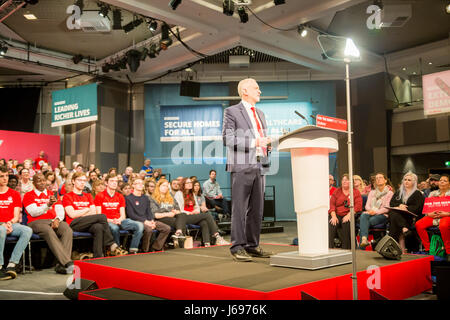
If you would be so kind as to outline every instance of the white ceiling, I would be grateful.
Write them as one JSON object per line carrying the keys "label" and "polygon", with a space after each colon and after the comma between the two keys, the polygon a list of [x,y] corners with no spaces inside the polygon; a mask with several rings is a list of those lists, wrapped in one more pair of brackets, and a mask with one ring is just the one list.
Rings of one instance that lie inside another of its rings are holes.
{"label": "white ceiling", "polygon": [[[183,42],[202,54],[213,55],[238,46],[249,48],[285,60],[281,62],[251,64],[249,68],[239,69],[231,68],[226,64],[196,64],[192,67],[195,79],[202,81],[233,81],[250,75],[260,80],[313,80],[344,79],[344,68],[342,63],[322,59],[321,50],[316,38],[318,33],[311,30],[305,38],[300,37],[295,28],[300,24],[305,23],[332,34],[354,38],[361,51],[362,60],[351,65],[351,77],[360,77],[385,70],[383,52],[390,72],[407,78],[413,72],[430,73],[449,69],[449,67],[437,67],[450,64],[450,17],[442,11],[448,0],[383,1],[387,4],[412,3],[412,18],[402,28],[388,28],[375,31],[368,30],[365,22],[369,16],[365,11],[372,1],[358,0],[287,0],[284,5],[275,6],[272,0],[254,0],[250,8],[257,16],[248,11],[249,19],[248,23],[240,23],[237,13],[229,17],[222,13],[222,0],[183,0],[175,11],[168,6],[169,0],[104,0],[111,6],[123,9],[123,25],[130,21],[134,14],[156,18],[178,28]],[[75,2],[70,0],[40,0],[38,4],[21,9],[0,23],[0,35],[15,47],[8,48],[9,59],[0,59],[0,82],[29,81],[54,81],[97,70],[100,75],[102,65],[122,55],[130,49],[142,47],[160,39],[159,30],[153,34],[146,27],[145,23],[127,34],[118,29],[106,34],[69,30],[65,25],[68,15],[65,8]],[[106,73],[108,77],[128,82],[127,76],[134,82],[148,81],[200,59],[174,38],[174,43],[156,58],[142,61],[136,73],[125,70]],[[175,82],[186,76],[186,72],[175,72],[154,81]],[[70,58],[77,53],[92,57],[90,64],[87,60],[75,65]],[[95,1],[85,0],[85,10],[99,9]],[[35,21],[28,21],[22,15],[29,10],[39,18]],[[27,53],[27,42],[31,44]]]}

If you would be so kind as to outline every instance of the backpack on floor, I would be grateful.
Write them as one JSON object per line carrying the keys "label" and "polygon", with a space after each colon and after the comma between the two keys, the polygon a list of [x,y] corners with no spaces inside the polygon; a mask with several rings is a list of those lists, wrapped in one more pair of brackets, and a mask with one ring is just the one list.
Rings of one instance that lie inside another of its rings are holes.
{"label": "backpack on floor", "polygon": [[445,255],[445,250],[443,241],[440,235],[432,235],[430,243],[430,252],[429,250],[430,255],[442,257],[446,256]]}

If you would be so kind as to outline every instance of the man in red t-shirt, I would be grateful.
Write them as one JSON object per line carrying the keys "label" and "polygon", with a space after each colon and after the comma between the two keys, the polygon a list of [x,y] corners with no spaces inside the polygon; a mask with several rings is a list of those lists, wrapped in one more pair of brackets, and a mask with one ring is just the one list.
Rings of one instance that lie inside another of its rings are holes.
{"label": "man in red t-shirt", "polygon": [[42,149],[39,153],[39,157],[34,160],[35,168],[37,170],[41,170],[41,168],[44,164],[48,163],[47,159],[45,157],[45,153]]}
{"label": "man in red t-shirt", "polygon": [[130,246],[130,253],[137,253],[138,249],[144,230],[144,226],[142,222],[136,221],[126,218],[125,209],[126,204],[124,196],[117,192],[118,184],[118,177],[114,174],[108,174],[105,179],[107,186],[106,190],[96,195],[94,203],[95,203],[97,209],[97,213],[101,213],[106,215],[109,226],[116,243],[120,243],[120,229],[132,231],[133,235]]}
{"label": "man in red t-shirt", "polygon": [[121,249],[117,243],[115,243],[112,235],[105,215],[97,214],[94,202],[91,194],[82,192],[88,179],[83,172],[77,172],[72,175],[73,191],[68,193],[63,196],[63,204],[66,215],[66,221],[74,231],[83,232],[90,232],[94,238],[93,252],[95,258],[102,257],[104,256],[103,252],[105,247],[109,247],[110,251],[110,255],[120,255],[127,254],[127,252]]}
{"label": "man in red t-shirt", "polygon": [[34,190],[25,194],[23,200],[23,205],[28,218],[28,226],[32,228],[33,232],[37,234],[46,241],[50,249],[59,262],[56,266],[55,271],[62,274],[73,274],[73,262],[71,258],[73,238],[73,234],[72,230],[64,220],[64,209],[61,202],[57,202],[56,198],[50,191],[46,189],[46,181],[45,176],[41,173],[37,173],[33,177]]}
{"label": "man in red t-shirt", "polygon": [[[8,169],[3,165],[0,169],[0,280],[14,279],[17,277],[16,266],[19,262],[24,251],[27,246],[32,235],[32,229],[19,223],[19,216],[22,206],[20,194],[16,191],[11,189],[7,186],[9,176]],[[8,264],[6,268],[3,268],[4,260],[3,253],[7,235],[13,236],[19,238],[13,250]]]}

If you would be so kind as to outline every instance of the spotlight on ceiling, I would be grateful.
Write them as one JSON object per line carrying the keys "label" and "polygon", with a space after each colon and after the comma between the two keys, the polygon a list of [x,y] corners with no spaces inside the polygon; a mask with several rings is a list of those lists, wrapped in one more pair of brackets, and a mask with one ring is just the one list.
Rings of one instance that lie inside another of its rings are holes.
{"label": "spotlight on ceiling", "polygon": [[149,30],[153,32],[156,31],[158,26],[157,21],[153,20],[152,19],[149,23],[148,21],[148,26]]}
{"label": "spotlight on ceiling", "polygon": [[131,49],[133,50],[128,51],[126,55],[129,68],[131,72],[136,72],[139,67],[141,58],[141,52],[137,51],[139,50]]}
{"label": "spotlight on ceiling", "polygon": [[234,13],[234,4],[233,0],[223,0],[223,14],[224,14],[228,16],[232,16]]}
{"label": "spotlight on ceiling", "polygon": [[274,0],[274,4],[277,5],[285,4],[285,0]]}
{"label": "spotlight on ceiling", "polygon": [[156,58],[159,53],[161,49],[161,47],[154,43],[150,46],[149,50],[148,55],[150,58]]}
{"label": "spotlight on ceiling", "polygon": [[106,17],[108,14],[110,9],[109,6],[102,3],[103,4],[99,4],[100,9],[98,13],[101,17]]}
{"label": "spotlight on ceiling", "polygon": [[119,9],[115,9],[114,11],[113,9],[113,30],[121,30],[122,28],[121,21],[122,23],[122,15],[120,10]]}
{"label": "spotlight on ceiling", "polygon": [[302,37],[306,37],[306,36],[308,32],[307,28],[303,25],[299,25],[298,28],[298,32],[301,36]]}
{"label": "spotlight on ceiling", "polygon": [[169,3],[169,7],[173,9],[171,10],[176,10],[177,7],[181,4],[182,0],[171,0]]}
{"label": "spotlight on ceiling", "polygon": [[78,54],[72,57],[72,59],[73,63],[76,64],[77,64],[82,61],[84,57],[82,56],[84,55]]}
{"label": "spotlight on ceiling", "polygon": [[446,13],[449,14],[450,14],[450,4],[449,2],[446,6]]}
{"label": "spotlight on ceiling", "polygon": [[167,49],[173,42],[169,35],[169,26],[165,23],[163,23],[161,27],[161,35],[160,46],[162,50],[167,50]]}
{"label": "spotlight on ceiling", "polygon": [[128,33],[137,27],[141,24],[142,24],[143,20],[144,19],[138,18],[140,19],[134,19],[130,22],[124,26],[123,27],[123,31],[124,29],[125,33]]}
{"label": "spotlight on ceiling", "polygon": [[248,21],[248,17],[249,19],[247,12],[245,11],[245,7],[242,6],[238,8],[238,11],[237,9],[240,18],[240,22],[243,23],[249,22]]}
{"label": "spotlight on ceiling", "polygon": [[6,44],[7,43],[1,42],[0,45],[0,55],[5,55],[8,50],[8,48]]}

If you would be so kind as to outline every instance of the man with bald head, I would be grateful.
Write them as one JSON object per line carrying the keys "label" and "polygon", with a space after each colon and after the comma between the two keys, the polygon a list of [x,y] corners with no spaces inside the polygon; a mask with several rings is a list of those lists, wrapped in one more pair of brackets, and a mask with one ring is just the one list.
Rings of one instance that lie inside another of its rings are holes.
{"label": "man with bald head", "polygon": [[253,261],[252,257],[268,258],[272,253],[266,252],[259,246],[259,242],[264,204],[265,174],[269,169],[270,138],[266,136],[267,126],[264,114],[261,110],[256,108],[255,104],[259,102],[261,92],[258,84],[254,79],[249,78],[239,81],[238,92],[242,100],[239,104],[231,106],[224,110],[223,127],[223,142],[227,149],[227,155],[226,170],[231,172],[232,196],[231,246],[230,251],[235,261],[246,262]]}

